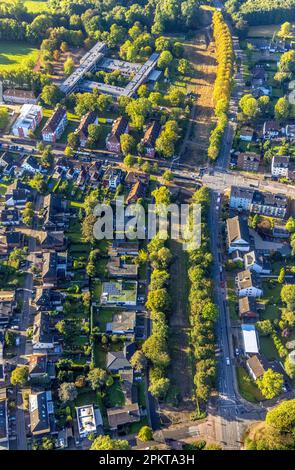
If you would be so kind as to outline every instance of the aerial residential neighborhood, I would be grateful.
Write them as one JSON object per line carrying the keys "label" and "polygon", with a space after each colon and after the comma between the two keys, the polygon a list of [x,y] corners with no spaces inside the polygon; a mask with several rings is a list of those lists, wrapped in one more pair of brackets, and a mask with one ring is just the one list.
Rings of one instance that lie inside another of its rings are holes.
{"label": "aerial residential neighborhood", "polygon": [[[60,451],[61,461],[72,451],[119,451],[119,455],[165,455],[165,463],[191,463],[196,450],[218,450],[232,458],[241,450],[295,450],[295,4],[295,0],[140,0],[31,0],[4,0],[0,2],[0,451]],[[110,463],[130,467],[124,460]]]}

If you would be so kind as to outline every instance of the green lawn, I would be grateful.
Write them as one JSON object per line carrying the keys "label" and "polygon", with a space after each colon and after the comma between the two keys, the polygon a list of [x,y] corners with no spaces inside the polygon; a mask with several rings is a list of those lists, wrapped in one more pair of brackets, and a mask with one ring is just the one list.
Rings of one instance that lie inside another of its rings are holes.
{"label": "green lawn", "polygon": [[280,358],[274,344],[273,339],[269,336],[260,336],[259,338],[260,346],[260,350],[261,354],[267,358],[269,360],[273,360],[275,359],[280,360]]}
{"label": "green lawn", "polygon": [[92,283],[92,297],[94,301],[100,301],[101,294],[102,290],[102,285],[100,281],[96,281]]}
{"label": "green lawn", "polygon": [[123,406],[125,403],[125,399],[121,386],[119,379],[115,379],[113,385],[107,389],[107,397],[108,407]]}
{"label": "green lawn", "polygon": [[238,311],[238,300],[237,296],[235,292],[235,283],[233,279],[229,280],[227,280],[227,289],[228,303],[230,315],[231,320],[235,321],[239,320]]}
{"label": "green lawn", "polygon": [[98,392],[90,390],[91,389],[88,390],[84,388],[82,388],[82,389],[75,400],[75,406],[82,406],[91,404],[98,405],[100,408],[102,405],[102,401],[101,397]]}
{"label": "green lawn", "polygon": [[25,0],[25,2],[24,3],[29,13],[41,13],[49,10],[47,0]]}
{"label": "green lawn", "polygon": [[243,398],[251,402],[259,402],[264,399],[263,398],[263,397],[254,381],[251,378],[243,367],[237,367],[237,377],[239,388],[240,393]]}
{"label": "green lawn", "polygon": [[101,368],[105,369],[106,367],[106,352],[103,350],[102,349],[100,344],[96,343],[94,345],[94,358],[95,366]]}
{"label": "green lawn", "polygon": [[67,142],[67,140],[68,134],[73,132],[77,129],[78,125],[78,123],[77,121],[73,121],[69,120],[64,132],[63,133],[59,140],[60,143],[66,144]]}
{"label": "green lawn", "polygon": [[136,382],[137,391],[138,395],[138,400],[139,406],[143,407],[141,408],[146,408],[145,386],[144,381],[143,379],[141,382]]}
{"label": "green lawn", "polygon": [[14,41],[0,41],[0,70],[10,70],[16,68],[20,66],[24,66],[28,60],[32,61],[36,63],[38,58],[39,50],[29,45],[22,42]]}
{"label": "green lawn", "polygon": [[127,426],[127,434],[137,434],[142,427],[148,425],[148,421],[146,417],[144,417],[138,422],[132,423]]}
{"label": "green lawn", "polygon": [[281,304],[280,295],[282,285],[278,283],[275,279],[273,279],[268,281],[264,281],[262,285],[263,291],[263,296],[261,300],[266,301],[266,305],[265,309],[262,313],[262,319],[268,319],[273,320],[278,318],[280,313],[279,308]]}
{"label": "green lawn", "polygon": [[106,325],[107,323],[112,321],[113,314],[115,313],[115,309],[111,308],[99,308],[95,314],[94,319],[94,325],[98,325],[99,326],[101,331],[105,331],[106,329]]}

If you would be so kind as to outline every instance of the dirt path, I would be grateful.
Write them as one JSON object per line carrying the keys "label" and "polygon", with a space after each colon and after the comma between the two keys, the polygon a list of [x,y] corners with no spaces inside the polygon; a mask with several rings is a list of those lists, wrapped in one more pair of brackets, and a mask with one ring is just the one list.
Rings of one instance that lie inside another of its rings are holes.
{"label": "dirt path", "polygon": [[189,128],[182,150],[183,156],[183,160],[189,163],[202,164],[207,160],[207,152],[209,135],[214,121],[213,98],[213,89],[216,73],[215,46],[213,42],[208,43],[209,34],[207,29],[202,33],[198,33],[192,41],[183,43],[186,57],[190,60],[195,72],[190,85],[190,91],[196,95],[196,100],[192,112]]}

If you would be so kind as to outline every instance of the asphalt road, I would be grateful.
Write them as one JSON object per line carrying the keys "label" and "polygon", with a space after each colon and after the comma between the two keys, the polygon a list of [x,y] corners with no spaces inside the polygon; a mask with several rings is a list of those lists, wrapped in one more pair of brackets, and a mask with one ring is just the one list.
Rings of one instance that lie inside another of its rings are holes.
{"label": "asphalt road", "polygon": [[214,282],[214,292],[215,302],[219,310],[219,315],[216,329],[218,341],[218,345],[221,352],[218,358],[218,389],[219,393],[218,404],[219,426],[215,429],[220,441],[227,448],[234,449],[240,447],[241,435],[238,422],[236,418],[236,407],[238,404],[234,385],[235,379],[235,372],[234,370],[230,328],[226,303],[224,289],[221,288],[220,283],[223,279],[221,256],[219,247],[220,231],[220,204],[217,203],[218,193],[212,191],[211,196],[210,213],[209,222],[211,238],[211,249],[213,257],[212,277]]}

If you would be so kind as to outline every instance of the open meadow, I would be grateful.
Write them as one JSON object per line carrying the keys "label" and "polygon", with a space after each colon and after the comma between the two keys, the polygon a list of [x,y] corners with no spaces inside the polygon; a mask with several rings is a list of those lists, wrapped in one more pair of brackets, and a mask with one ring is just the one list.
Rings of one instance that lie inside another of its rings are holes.
{"label": "open meadow", "polygon": [[10,70],[15,68],[21,65],[25,65],[25,62],[29,60],[36,62],[38,57],[39,51],[38,49],[31,46],[22,42],[0,41],[0,71],[5,70]]}

